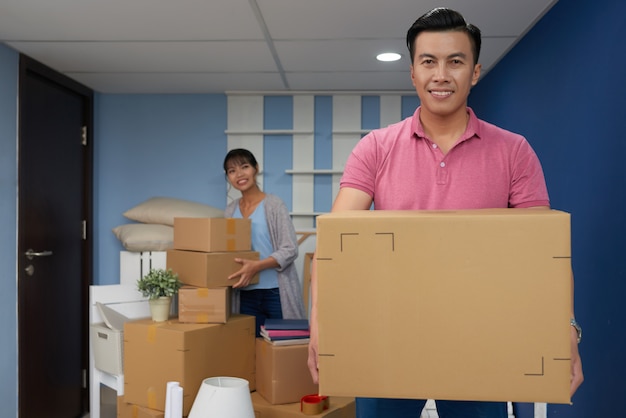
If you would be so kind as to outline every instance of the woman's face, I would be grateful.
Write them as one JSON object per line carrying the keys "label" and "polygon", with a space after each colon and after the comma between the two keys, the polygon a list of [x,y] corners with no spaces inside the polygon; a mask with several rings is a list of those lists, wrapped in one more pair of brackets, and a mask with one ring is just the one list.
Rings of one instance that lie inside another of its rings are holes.
{"label": "woman's face", "polygon": [[234,161],[227,164],[226,176],[229,182],[234,188],[242,192],[248,190],[252,187],[256,187],[256,179],[257,169],[251,164],[245,161],[234,162]]}

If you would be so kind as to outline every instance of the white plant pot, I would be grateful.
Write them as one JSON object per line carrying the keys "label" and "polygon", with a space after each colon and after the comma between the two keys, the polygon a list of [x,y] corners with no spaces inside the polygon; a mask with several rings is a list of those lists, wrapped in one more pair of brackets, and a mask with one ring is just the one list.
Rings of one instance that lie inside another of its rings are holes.
{"label": "white plant pot", "polygon": [[163,322],[168,320],[170,311],[171,303],[171,297],[164,296],[166,297],[160,297],[157,299],[150,299],[149,302],[151,312],[152,320],[156,322]]}

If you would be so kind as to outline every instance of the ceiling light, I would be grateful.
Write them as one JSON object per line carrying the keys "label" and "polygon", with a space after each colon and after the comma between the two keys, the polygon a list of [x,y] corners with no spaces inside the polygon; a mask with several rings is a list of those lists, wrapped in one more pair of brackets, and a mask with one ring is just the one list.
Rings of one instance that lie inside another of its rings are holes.
{"label": "ceiling light", "polygon": [[400,54],[392,52],[387,52],[389,53],[382,53],[376,56],[376,59],[380,61],[386,62],[390,62],[400,60],[402,56]]}

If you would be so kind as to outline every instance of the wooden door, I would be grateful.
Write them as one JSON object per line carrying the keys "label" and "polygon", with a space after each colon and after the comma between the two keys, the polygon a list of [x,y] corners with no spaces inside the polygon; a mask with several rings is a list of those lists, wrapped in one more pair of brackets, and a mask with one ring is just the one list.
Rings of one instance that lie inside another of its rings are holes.
{"label": "wooden door", "polygon": [[25,56],[21,56],[19,90],[18,293],[19,417],[24,418],[55,417],[81,417],[88,409],[88,287],[91,282],[91,145],[88,139],[91,124],[93,99],[91,90]]}

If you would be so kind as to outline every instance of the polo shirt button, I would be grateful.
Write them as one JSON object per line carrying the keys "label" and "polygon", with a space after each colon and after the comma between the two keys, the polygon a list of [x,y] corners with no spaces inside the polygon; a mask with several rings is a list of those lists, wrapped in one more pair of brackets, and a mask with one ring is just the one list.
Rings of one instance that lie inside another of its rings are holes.
{"label": "polo shirt button", "polygon": [[442,168],[446,166],[446,163],[445,162],[441,162],[440,164],[440,168],[441,166]]}
{"label": "polo shirt button", "polygon": [[437,148],[437,144],[434,144],[433,142],[432,146],[435,150]]}

